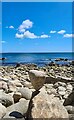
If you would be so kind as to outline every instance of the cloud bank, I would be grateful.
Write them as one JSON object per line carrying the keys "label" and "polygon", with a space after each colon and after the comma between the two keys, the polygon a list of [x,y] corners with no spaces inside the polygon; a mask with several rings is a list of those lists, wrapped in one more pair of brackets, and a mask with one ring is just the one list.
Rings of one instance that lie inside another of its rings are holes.
{"label": "cloud bank", "polygon": [[28,38],[32,39],[41,38],[47,38],[51,37],[45,34],[39,36],[35,35],[35,33],[30,32],[29,29],[33,27],[33,22],[28,19],[28,20],[23,21],[22,23],[18,28],[18,30],[16,34],[15,33],[15,37],[21,39]]}

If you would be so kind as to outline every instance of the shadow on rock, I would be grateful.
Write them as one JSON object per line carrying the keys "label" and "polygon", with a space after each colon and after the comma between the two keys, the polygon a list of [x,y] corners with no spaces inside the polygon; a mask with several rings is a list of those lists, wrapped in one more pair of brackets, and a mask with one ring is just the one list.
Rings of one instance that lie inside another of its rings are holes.
{"label": "shadow on rock", "polygon": [[40,91],[34,91],[32,94],[32,96],[29,103],[28,110],[27,111],[25,120],[33,120],[32,115],[31,117],[31,112],[33,105],[34,107],[32,99],[38,94],[39,94]]}
{"label": "shadow on rock", "polygon": [[10,113],[9,116],[12,116],[16,118],[24,118],[24,117],[20,112],[14,111]]}

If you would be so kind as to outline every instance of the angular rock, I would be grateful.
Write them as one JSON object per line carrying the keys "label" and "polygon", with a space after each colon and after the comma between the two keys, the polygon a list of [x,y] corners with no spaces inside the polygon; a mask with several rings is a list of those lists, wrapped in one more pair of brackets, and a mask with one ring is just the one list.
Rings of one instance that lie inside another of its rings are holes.
{"label": "angular rock", "polygon": [[44,85],[45,81],[45,73],[41,71],[35,70],[30,70],[29,72],[29,76],[32,84],[35,89],[38,90]]}
{"label": "angular rock", "polygon": [[19,88],[18,91],[19,92],[22,94],[22,97],[28,100],[30,100],[32,95],[32,91],[28,88],[26,87],[24,88]]}
{"label": "angular rock", "polygon": [[0,103],[0,118],[2,118],[6,113],[6,107],[4,106]]}
{"label": "angular rock", "polygon": [[59,118],[62,120],[64,119],[62,118],[67,118],[67,120],[69,120],[68,117],[69,117],[67,111],[64,106],[63,106],[58,98],[54,97],[53,93],[52,95],[45,94],[47,93],[43,91],[44,92],[41,92],[32,99],[33,102],[31,107],[32,107],[30,112],[29,113],[29,118],[34,118],[32,119],[37,118],[43,118],[43,119],[47,118],[51,119],[52,118],[56,118],[54,119]]}

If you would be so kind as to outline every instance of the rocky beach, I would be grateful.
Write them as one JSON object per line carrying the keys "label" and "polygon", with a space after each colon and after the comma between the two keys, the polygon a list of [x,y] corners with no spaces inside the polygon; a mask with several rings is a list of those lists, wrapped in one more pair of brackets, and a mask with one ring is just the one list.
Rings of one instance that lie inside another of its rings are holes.
{"label": "rocky beach", "polygon": [[[39,67],[35,64],[18,64],[15,66],[0,66],[0,118],[7,118],[26,119],[32,118],[30,119],[39,118],[46,119],[44,118],[63,120],[63,118],[66,118],[68,120],[74,120],[74,73],[73,62],[68,63],[70,64],[62,65],[56,64],[55,62],[51,62],[43,67]],[[59,60],[58,58],[57,61]]]}

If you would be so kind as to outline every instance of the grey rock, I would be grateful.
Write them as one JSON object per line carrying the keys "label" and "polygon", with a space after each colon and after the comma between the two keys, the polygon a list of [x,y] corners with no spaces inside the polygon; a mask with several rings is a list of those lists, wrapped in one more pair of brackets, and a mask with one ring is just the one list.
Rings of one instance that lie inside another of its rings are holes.
{"label": "grey rock", "polygon": [[69,114],[74,114],[74,106],[69,106],[71,105],[65,107],[67,110]]}
{"label": "grey rock", "polygon": [[26,88],[22,87],[24,88],[19,88],[18,91],[19,92],[22,94],[22,97],[28,100],[30,100],[32,95],[32,92],[29,88],[25,87]]}
{"label": "grey rock", "polygon": [[7,107],[13,104],[14,103],[13,98],[11,95],[7,94],[2,91],[0,91],[0,103],[1,103],[5,106]]}
{"label": "grey rock", "polygon": [[69,114],[69,120],[74,120],[74,114]]}

